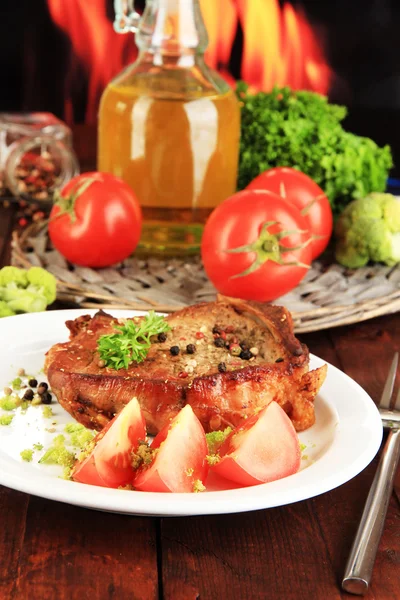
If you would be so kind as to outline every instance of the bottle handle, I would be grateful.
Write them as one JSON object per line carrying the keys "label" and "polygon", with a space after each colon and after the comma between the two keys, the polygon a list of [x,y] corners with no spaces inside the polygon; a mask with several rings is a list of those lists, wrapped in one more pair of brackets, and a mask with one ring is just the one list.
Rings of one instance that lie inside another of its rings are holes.
{"label": "bottle handle", "polygon": [[135,0],[114,0],[114,8],[115,12],[114,29],[117,33],[123,33],[136,32],[138,29],[139,22],[142,16],[135,10],[134,5]]}

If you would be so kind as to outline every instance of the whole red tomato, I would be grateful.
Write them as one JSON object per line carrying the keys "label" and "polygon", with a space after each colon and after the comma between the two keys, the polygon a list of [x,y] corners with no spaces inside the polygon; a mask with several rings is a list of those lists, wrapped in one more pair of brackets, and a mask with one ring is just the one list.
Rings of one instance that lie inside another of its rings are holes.
{"label": "whole red tomato", "polygon": [[320,255],[326,248],[332,235],[333,223],[332,211],[328,198],[320,187],[309,177],[304,173],[288,167],[278,167],[263,172],[250,183],[246,189],[255,190],[253,189],[268,190],[278,194],[297,207],[306,219],[312,236],[311,246],[313,259]]}
{"label": "whole red tomato", "polygon": [[296,286],[306,274],[311,261],[310,236],[305,219],[297,208],[273,192],[256,190],[245,190],[232,195],[213,211],[205,225],[201,248],[202,259],[207,275],[220,293],[231,296],[260,301],[273,300],[286,293]]}
{"label": "whole red tomato", "polygon": [[96,268],[108,266],[120,262],[129,256],[137,246],[141,234],[142,216],[139,203],[133,191],[125,182],[111,174],[96,172],[89,172],[75,177],[63,188],[57,201],[51,211],[48,229],[50,238],[55,248],[69,261],[78,265]]}

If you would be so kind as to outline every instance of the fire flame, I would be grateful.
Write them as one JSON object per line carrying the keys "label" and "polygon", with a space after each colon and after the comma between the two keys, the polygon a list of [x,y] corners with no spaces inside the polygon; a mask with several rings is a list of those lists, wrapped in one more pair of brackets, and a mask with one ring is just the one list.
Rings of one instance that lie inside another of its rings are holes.
{"label": "fire flame", "polygon": [[[281,7],[278,0],[200,0],[203,16],[210,40],[206,55],[207,64],[219,71],[232,85],[234,79],[228,69],[237,30],[240,25],[243,32],[243,48],[239,75],[254,90],[270,91],[274,85],[288,85],[294,89],[306,89],[325,94],[329,91],[331,71],[325,60],[316,36],[303,11],[296,9],[287,1]],[[137,51],[132,35],[120,35],[115,32],[106,12],[106,0],[94,2],[47,0],[52,19],[69,38],[73,49],[72,63],[66,82],[66,121],[73,121],[71,91],[77,63],[84,67],[88,74],[88,94],[86,122],[96,122],[99,99],[103,89],[112,78],[137,57]]]}
{"label": "fire flame", "polygon": [[66,83],[66,120],[70,122],[74,120],[71,111],[71,88],[77,61],[86,68],[88,75],[88,95],[86,117],[86,122],[91,123],[96,122],[98,105],[102,91],[109,81],[126,65],[134,61],[138,53],[132,36],[119,35],[114,31],[112,23],[107,16],[105,0],[92,2],[88,1],[74,0],[63,1],[57,0],[47,0],[51,16],[54,22],[69,36],[73,50],[72,61]]}

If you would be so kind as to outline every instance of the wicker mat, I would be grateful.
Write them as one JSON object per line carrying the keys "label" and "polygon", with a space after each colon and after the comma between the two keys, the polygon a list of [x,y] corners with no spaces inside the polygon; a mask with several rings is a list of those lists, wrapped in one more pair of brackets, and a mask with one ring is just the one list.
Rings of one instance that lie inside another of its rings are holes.
{"label": "wicker mat", "polygon": [[[45,227],[33,223],[21,234],[14,232],[12,246],[12,264],[21,267],[35,265],[44,267],[56,276],[58,284],[57,299],[74,307],[111,309],[126,308],[141,310],[154,309],[163,312],[172,312],[193,303],[215,299],[216,291],[204,272],[199,258],[183,259],[168,259],[150,258],[145,260],[133,257],[116,266],[97,270],[69,265],[58,252],[51,248]],[[296,333],[314,331],[359,322],[378,316],[400,311],[400,266],[388,267],[377,265],[350,271],[337,264],[329,264],[316,260],[303,280],[293,291],[273,302],[285,306],[292,312]]]}

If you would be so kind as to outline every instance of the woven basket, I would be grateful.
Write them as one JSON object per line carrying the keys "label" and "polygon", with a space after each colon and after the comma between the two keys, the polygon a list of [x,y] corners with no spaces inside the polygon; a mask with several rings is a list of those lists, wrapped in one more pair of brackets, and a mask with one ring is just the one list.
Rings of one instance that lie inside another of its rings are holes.
{"label": "woven basket", "polygon": [[[199,258],[184,259],[168,259],[151,258],[144,260],[133,256],[117,266],[97,270],[71,265],[52,247],[48,239],[46,227],[44,223],[31,225],[21,233],[14,232],[12,243],[12,264],[19,267],[41,266],[53,273],[57,280],[57,299],[65,303],[85,308],[157,310],[161,312],[172,312],[193,303],[215,299],[216,291],[204,272]],[[284,305],[292,312],[296,333],[309,332],[359,322],[400,310],[400,266],[388,267],[377,265],[350,271],[337,264],[327,264],[318,260],[313,262],[312,266],[303,280],[294,290],[278,299],[273,303]]]}

